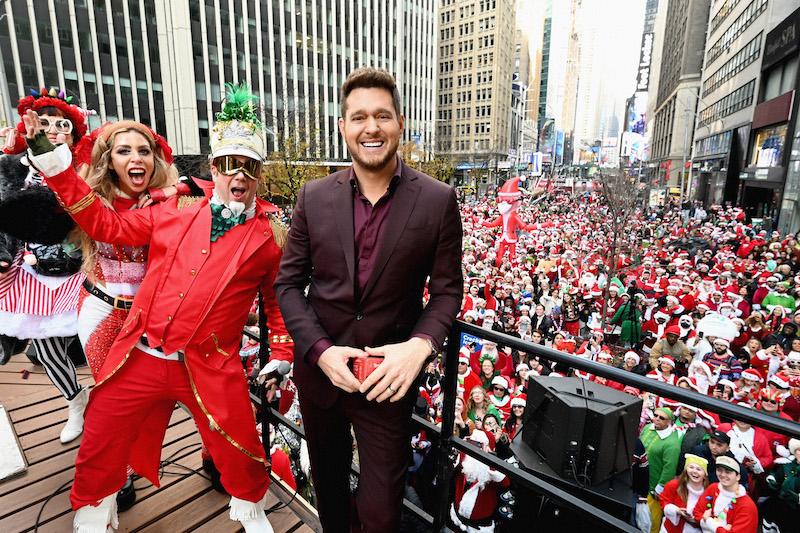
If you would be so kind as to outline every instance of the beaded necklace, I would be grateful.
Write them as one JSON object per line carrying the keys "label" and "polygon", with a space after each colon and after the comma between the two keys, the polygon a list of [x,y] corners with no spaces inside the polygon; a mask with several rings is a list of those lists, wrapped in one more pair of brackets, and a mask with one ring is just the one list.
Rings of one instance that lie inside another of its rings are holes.
{"label": "beaded necklace", "polygon": [[[713,497],[711,496],[706,496],[707,504],[707,508],[711,510],[711,514],[713,518],[717,518],[726,522],[727,524],[727,516],[737,502],[737,499],[735,495],[729,502],[723,511],[718,514],[715,514],[713,509],[714,505],[713,502],[719,497],[720,491],[719,486],[717,486],[716,493]],[[738,485],[737,487],[737,493],[738,491]]]}

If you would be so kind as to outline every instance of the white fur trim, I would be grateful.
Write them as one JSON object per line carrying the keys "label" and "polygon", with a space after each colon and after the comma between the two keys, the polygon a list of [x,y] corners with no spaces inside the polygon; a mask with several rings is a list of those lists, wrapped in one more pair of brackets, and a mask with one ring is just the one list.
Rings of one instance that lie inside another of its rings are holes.
{"label": "white fur trim", "polygon": [[260,515],[264,513],[264,508],[266,501],[267,493],[265,492],[264,496],[257,502],[253,502],[245,500],[232,496],[229,505],[230,510],[229,515],[231,519],[236,521],[253,520],[258,519]]}
{"label": "white fur trim", "polygon": [[48,316],[33,315],[0,311],[0,333],[6,335],[23,339],[42,339],[54,337],[65,337],[77,335],[77,311],[72,310],[66,313]]}
{"label": "white fur trim", "polygon": [[28,158],[32,165],[40,171],[44,175],[48,177],[57,175],[68,169],[72,164],[72,154],[67,144],[61,144],[52,151],[34,157],[29,149],[28,152]]}
{"label": "white fur trim", "polygon": [[97,506],[87,505],[80,508],[76,511],[73,522],[73,533],[106,533],[109,526],[113,529],[118,529],[119,525],[117,510],[116,492],[103,498]]}

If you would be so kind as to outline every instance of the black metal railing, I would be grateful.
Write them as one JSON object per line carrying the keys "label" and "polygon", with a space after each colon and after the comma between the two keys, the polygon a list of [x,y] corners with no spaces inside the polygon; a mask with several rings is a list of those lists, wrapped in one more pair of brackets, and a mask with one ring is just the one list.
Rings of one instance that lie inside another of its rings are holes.
{"label": "black metal railing", "polygon": [[[501,333],[489,330],[457,320],[451,328],[444,361],[442,428],[414,414],[414,423],[425,431],[430,439],[439,443],[436,471],[438,498],[432,515],[407,500],[403,501],[405,508],[436,531],[446,530],[451,501],[451,487],[454,470],[452,452],[462,452],[506,475],[518,488],[546,496],[560,507],[570,510],[599,525],[616,530],[637,533],[637,528],[601,509],[580,499],[542,478],[498,458],[453,435],[455,420],[455,400],[457,392],[457,365],[460,339],[462,333],[487,340],[584,371],[642,390],[683,402],[734,419],[786,435],[800,437],[800,424],[664,383],[607,365],[598,363]],[[261,409],[263,428],[269,421],[286,427],[303,439],[303,428],[287,419],[273,408]],[[260,312],[261,365],[265,364],[268,354],[266,327]],[[251,393],[251,398],[256,405],[266,405],[262,394]],[[264,431],[265,450],[269,450],[268,431]],[[251,333],[244,332],[248,337],[255,338]]]}

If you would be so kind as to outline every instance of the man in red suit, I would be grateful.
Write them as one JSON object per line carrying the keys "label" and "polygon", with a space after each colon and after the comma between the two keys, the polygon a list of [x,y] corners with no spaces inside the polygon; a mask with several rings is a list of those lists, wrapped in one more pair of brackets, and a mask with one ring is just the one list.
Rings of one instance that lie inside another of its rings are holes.
{"label": "man in red suit", "polygon": [[[255,112],[249,105],[235,113],[226,105],[227,116],[220,114],[212,135],[211,173],[215,184],[206,196],[172,198],[150,207],[121,212],[109,208],[72,169],[65,145],[53,147],[42,133],[36,113],[26,117],[31,160],[42,172],[64,207],[93,240],[123,245],[150,245],[148,269],[122,331],[113,344],[90,397],[71,495],[76,532],[106,532],[107,525],[117,527],[115,495],[126,480],[126,464],[157,486],[162,440],[176,401],[182,402],[192,412],[203,441],[221,474],[221,483],[231,496],[230,517],[241,522],[247,532],[272,533],[263,508],[269,483],[267,457],[260,441],[238,352],[248,312],[258,290],[264,295],[274,359],[292,360],[292,347],[277,305],[272,287],[281,255],[280,243],[286,236],[272,216],[275,207],[255,197],[265,147]],[[132,177],[147,167],[147,155],[140,152]]]}
{"label": "man in red suit", "polygon": [[[460,263],[462,230],[454,189],[406,166],[396,154],[403,128],[400,99],[393,76],[384,70],[362,68],[351,73],[342,86],[342,117],[338,123],[353,160],[352,168],[306,184],[299,195],[275,288],[280,307],[295,344],[295,380],[298,388],[321,524],[326,532],[347,532],[356,521],[355,531],[387,533],[398,529],[411,434],[411,414],[418,390],[416,383],[424,362],[438,351],[460,308],[463,286]],[[349,480],[352,455],[351,424],[357,440],[360,465],[359,487],[355,499],[357,520],[351,520]],[[347,366],[351,359],[369,356],[384,357],[377,369],[361,384]],[[430,298],[423,310],[422,297],[426,284]]]}

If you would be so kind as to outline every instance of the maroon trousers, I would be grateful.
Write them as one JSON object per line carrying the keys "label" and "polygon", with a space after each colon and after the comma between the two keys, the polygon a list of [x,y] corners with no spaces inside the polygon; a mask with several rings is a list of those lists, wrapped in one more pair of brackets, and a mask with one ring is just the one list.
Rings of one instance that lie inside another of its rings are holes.
{"label": "maroon trousers", "polygon": [[[301,412],[308,446],[320,520],[324,531],[334,533],[351,531],[369,533],[390,533],[398,531],[406,476],[411,457],[410,439],[412,433],[411,416],[417,388],[412,386],[410,392],[401,402],[368,402],[363,394],[341,393],[332,407],[323,409],[308,399],[312,391],[300,391]],[[360,474],[355,500],[355,515],[351,507],[352,501],[349,480],[353,451],[351,424],[355,434],[358,450]]]}
{"label": "maroon trousers", "polygon": [[76,461],[75,479],[70,497],[74,511],[86,505],[96,505],[103,498],[118,491],[126,480],[126,465],[131,464],[137,472],[158,486],[157,474],[161,449],[145,449],[136,441],[140,432],[159,432],[162,436],[161,443],[176,402],[182,402],[191,412],[203,441],[221,474],[221,482],[230,495],[255,503],[263,497],[269,487],[269,478],[265,465],[245,455],[228,442],[224,436],[210,428],[209,421],[195,398],[184,362],[163,360],[134,349],[125,365],[109,380],[92,391],[86,411],[82,441]]}

